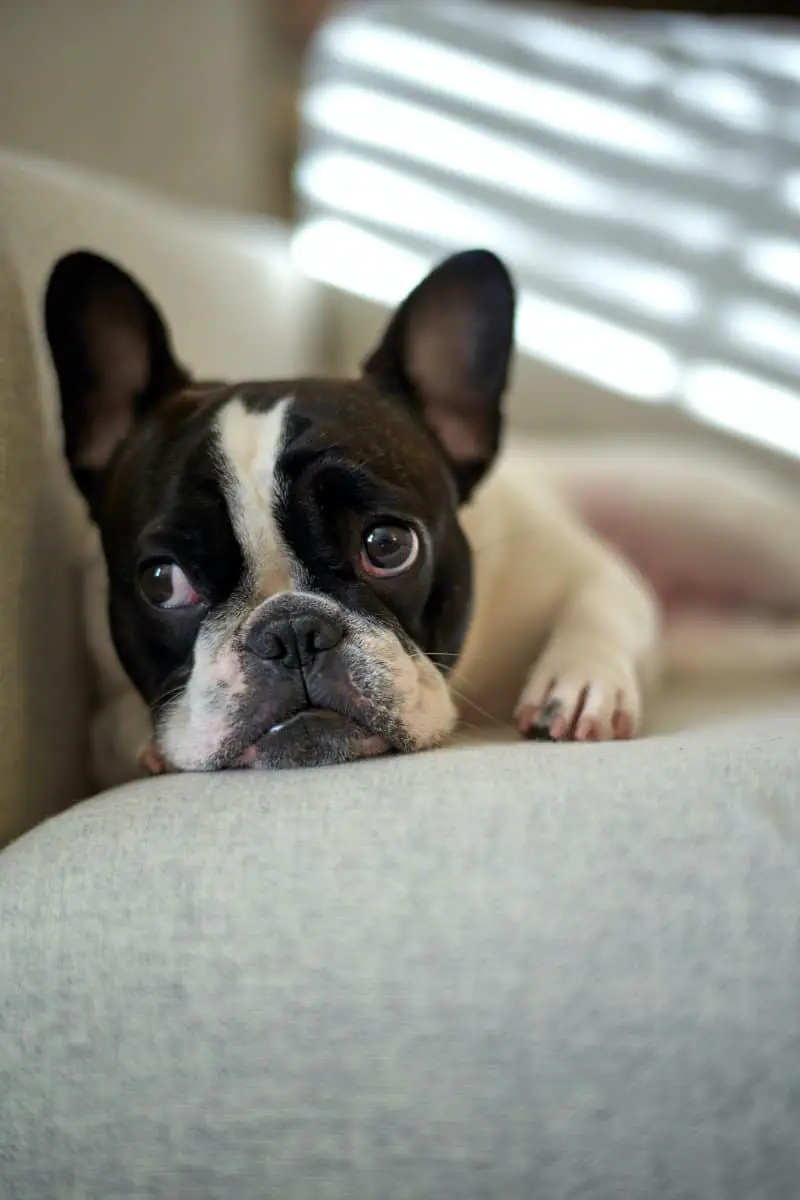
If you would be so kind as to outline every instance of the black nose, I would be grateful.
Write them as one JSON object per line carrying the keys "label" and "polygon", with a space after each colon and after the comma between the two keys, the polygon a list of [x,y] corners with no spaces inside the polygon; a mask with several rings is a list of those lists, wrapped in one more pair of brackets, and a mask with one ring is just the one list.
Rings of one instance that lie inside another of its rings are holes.
{"label": "black nose", "polygon": [[247,648],[255,655],[264,660],[274,660],[289,669],[297,669],[309,665],[320,655],[338,645],[344,637],[344,626],[334,618],[317,614],[308,614],[289,618],[266,619],[252,628],[246,638]]}

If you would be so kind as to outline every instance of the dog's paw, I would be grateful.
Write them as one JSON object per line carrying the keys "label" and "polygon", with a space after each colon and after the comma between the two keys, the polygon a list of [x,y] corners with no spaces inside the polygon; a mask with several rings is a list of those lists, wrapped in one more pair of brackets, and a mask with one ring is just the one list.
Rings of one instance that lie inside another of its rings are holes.
{"label": "dog's paw", "polygon": [[546,656],[534,670],[521,696],[514,717],[517,729],[524,738],[555,741],[600,741],[633,737],[638,730],[641,714],[641,694],[634,667],[591,666],[578,661],[567,663]]}

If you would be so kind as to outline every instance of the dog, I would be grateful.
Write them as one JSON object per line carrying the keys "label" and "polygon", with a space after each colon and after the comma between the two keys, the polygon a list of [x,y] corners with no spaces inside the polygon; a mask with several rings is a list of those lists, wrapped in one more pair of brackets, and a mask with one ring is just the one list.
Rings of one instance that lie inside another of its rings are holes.
{"label": "dog", "polygon": [[86,558],[88,637],[98,676],[98,713],[93,734],[94,771],[100,787],[150,772],[313,766],[436,747],[450,739],[459,722],[513,725],[523,738],[586,741],[633,737],[665,669],[753,668],[780,671],[800,668],[800,507],[794,493],[739,467],[656,447],[500,448],[514,337],[515,289],[504,263],[485,249],[458,253],[438,265],[399,306],[356,380],[302,379],[237,383],[195,380],[176,356],[164,318],[145,291],[120,265],[81,249],[56,263],[45,291],[45,323],[59,390],[67,461],[95,523]]}

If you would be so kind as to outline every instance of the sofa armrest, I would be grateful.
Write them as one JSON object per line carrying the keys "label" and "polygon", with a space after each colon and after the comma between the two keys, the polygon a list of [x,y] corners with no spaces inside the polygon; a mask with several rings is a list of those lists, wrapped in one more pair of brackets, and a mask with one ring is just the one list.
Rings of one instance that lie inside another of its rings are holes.
{"label": "sofa armrest", "polygon": [[8,259],[0,252],[0,544],[3,562],[0,571],[0,845],[82,794],[85,788],[85,690],[80,648],[78,590],[69,496],[64,470],[44,435],[40,387],[29,326],[18,281]]}

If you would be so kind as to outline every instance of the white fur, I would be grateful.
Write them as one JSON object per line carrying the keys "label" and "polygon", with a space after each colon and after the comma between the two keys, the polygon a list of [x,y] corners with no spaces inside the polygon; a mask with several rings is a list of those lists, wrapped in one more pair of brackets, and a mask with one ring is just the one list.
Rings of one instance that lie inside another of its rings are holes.
{"label": "white fur", "polygon": [[233,647],[234,637],[247,610],[234,602],[204,621],[195,643],[193,668],[187,684],[176,700],[168,705],[161,719],[159,730],[159,752],[173,767],[184,770],[201,770],[205,762],[222,747],[235,725],[237,710],[243,694],[243,683],[240,659]]}
{"label": "white fur", "polygon": [[463,514],[463,523],[473,550],[476,572],[475,610],[464,651],[452,684],[472,720],[484,714],[507,723],[514,710],[537,709],[553,699],[574,714],[584,690],[600,736],[611,737],[614,712],[622,708],[635,723],[641,708],[641,688],[653,673],[659,640],[659,606],[645,585],[625,561],[610,553],[569,511],[562,497],[542,480],[535,456],[508,456]]}
{"label": "white fur", "polygon": [[218,450],[223,473],[223,485],[235,533],[244,551],[254,592],[264,597],[292,588],[298,569],[280,535],[274,516],[274,506],[280,497],[280,485],[276,478],[276,464],[285,439],[285,419],[292,398],[287,396],[265,413],[249,411],[236,396],[222,408],[217,421]]}

